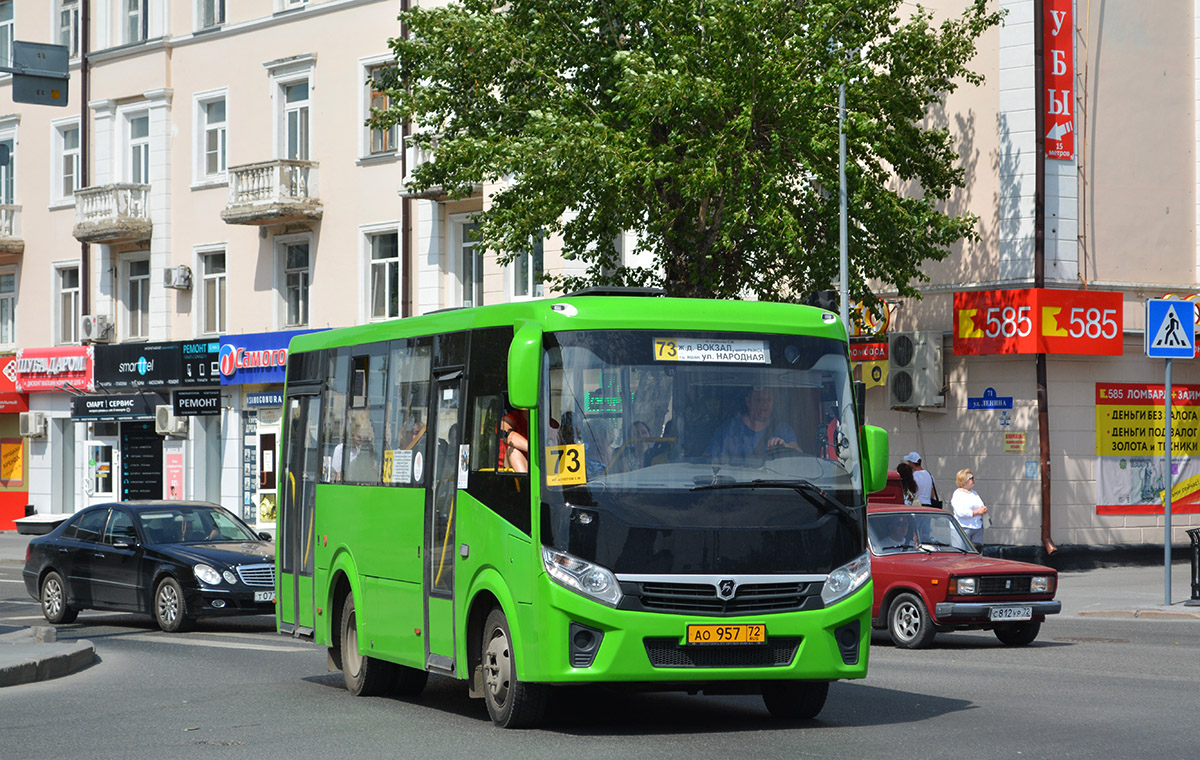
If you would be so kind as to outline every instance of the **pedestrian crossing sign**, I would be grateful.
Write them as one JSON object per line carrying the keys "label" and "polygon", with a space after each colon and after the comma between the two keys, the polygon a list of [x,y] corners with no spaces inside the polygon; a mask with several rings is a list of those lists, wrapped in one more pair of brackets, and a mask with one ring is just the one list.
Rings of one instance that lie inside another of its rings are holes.
{"label": "pedestrian crossing sign", "polygon": [[1195,358],[1195,348],[1196,310],[1194,304],[1188,301],[1164,299],[1146,301],[1145,351],[1148,358]]}

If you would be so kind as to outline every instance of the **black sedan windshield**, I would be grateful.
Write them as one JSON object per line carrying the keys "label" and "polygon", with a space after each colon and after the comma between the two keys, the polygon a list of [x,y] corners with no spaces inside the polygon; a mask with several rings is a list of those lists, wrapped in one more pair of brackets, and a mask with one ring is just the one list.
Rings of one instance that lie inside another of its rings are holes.
{"label": "black sedan windshield", "polygon": [[154,544],[230,541],[259,541],[258,537],[252,534],[244,525],[222,510],[196,506],[181,506],[142,510],[137,513],[147,543]]}

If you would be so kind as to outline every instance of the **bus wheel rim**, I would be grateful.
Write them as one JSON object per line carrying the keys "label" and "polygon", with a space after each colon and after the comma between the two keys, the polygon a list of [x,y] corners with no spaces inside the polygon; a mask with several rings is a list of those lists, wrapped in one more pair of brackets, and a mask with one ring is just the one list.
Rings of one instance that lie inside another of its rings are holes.
{"label": "bus wheel rim", "polygon": [[496,629],[493,634],[485,651],[484,665],[485,689],[495,704],[502,705],[506,702],[511,683],[511,675],[512,669],[511,652],[506,635],[502,630]]}

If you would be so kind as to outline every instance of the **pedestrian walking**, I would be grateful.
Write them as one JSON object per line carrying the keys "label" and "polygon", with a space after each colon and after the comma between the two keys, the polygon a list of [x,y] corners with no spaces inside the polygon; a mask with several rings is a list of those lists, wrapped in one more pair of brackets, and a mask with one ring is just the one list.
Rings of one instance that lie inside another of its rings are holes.
{"label": "pedestrian walking", "polygon": [[904,457],[904,461],[912,467],[912,477],[916,484],[916,503],[927,506],[942,508],[942,501],[938,495],[932,474],[923,468],[923,461],[921,456],[917,451],[912,451]]}

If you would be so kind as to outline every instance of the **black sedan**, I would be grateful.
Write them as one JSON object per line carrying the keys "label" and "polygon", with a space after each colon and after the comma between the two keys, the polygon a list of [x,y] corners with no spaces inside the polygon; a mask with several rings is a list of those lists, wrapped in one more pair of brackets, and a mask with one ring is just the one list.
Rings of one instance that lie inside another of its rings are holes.
{"label": "black sedan", "polygon": [[30,539],[23,576],[29,594],[40,601],[46,620],[55,624],[72,622],[82,608],[151,614],[164,632],[184,630],[194,618],[208,616],[274,614],[274,550],[267,534],[255,534],[244,522],[218,505],[210,503],[154,500],[99,504],[82,510],[46,535]]}

